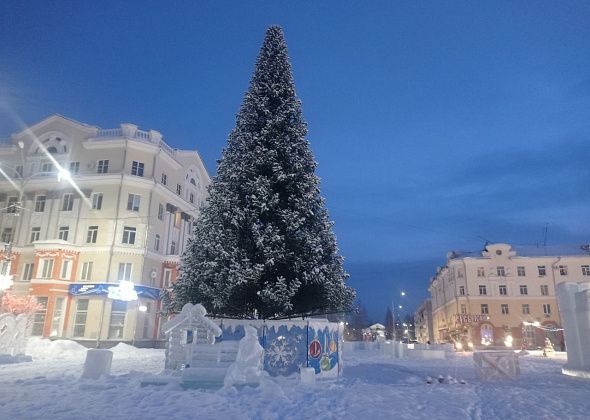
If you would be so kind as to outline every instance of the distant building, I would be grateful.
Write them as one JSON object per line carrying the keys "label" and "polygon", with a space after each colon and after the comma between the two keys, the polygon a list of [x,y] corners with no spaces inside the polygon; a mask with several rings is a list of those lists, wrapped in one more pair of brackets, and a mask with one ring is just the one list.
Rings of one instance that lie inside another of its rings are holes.
{"label": "distant building", "polygon": [[563,337],[555,290],[555,285],[565,281],[577,282],[590,281],[590,254],[586,246],[550,248],[520,248],[516,250],[507,244],[489,244],[480,255],[450,252],[447,256],[447,265],[437,269],[436,276],[431,279],[429,289],[432,302],[434,341],[439,342],[460,341],[471,342],[475,345],[488,344],[501,345],[512,339],[513,347],[537,348],[543,346],[547,336],[557,348],[562,343]]}
{"label": "distant building", "polygon": [[423,301],[419,308],[415,311],[414,322],[415,328],[416,340],[421,343],[434,343],[433,326],[432,304],[430,299],[426,299],[428,300]]}
{"label": "distant building", "polygon": [[[197,152],[176,150],[164,142],[160,133],[152,130],[144,131],[132,124],[122,124],[119,128],[103,129],[54,115],[14,135],[0,145],[0,246],[4,272],[9,272],[14,278],[13,293],[35,295],[44,308],[34,316],[32,334],[45,337],[65,337],[83,341],[151,341],[159,336],[160,291],[170,286],[177,276],[179,259],[193,230],[193,222],[205,197],[210,178]],[[135,287],[125,299],[117,288],[121,281],[133,282]]]}

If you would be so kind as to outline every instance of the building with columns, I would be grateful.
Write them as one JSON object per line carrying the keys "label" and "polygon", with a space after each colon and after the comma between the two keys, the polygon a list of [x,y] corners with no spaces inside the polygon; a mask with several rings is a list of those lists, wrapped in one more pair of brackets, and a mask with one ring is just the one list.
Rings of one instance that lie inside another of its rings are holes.
{"label": "building with columns", "polygon": [[555,286],[563,281],[576,282],[590,281],[590,250],[588,245],[555,247],[521,247],[514,249],[510,244],[488,244],[480,254],[449,252],[445,266],[437,269],[437,273],[430,281],[429,291],[431,295],[434,341],[439,342],[456,342],[491,345],[503,345],[511,340],[513,347],[536,348],[542,346],[547,336],[558,349],[563,340],[560,315],[558,310]]}
{"label": "building with columns", "polygon": [[[160,291],[176,280],[180,256],[183,252],[211,180],[198,153],[174,149],[164,142],[160,133],[154,130],[144,131],[132,124],[121,124],[119,128],[103,129],[54,115],[14,135],[0,144],[0,258],[3,262],[3,270],[13,276],[13,294],[33,294],[44,307],[34,315],[32,334],[45,337],[64,337],[88,342],[129,341],[149,343],[159,338]],[[130,300],[117,299],[121,281],[135,284]]]}

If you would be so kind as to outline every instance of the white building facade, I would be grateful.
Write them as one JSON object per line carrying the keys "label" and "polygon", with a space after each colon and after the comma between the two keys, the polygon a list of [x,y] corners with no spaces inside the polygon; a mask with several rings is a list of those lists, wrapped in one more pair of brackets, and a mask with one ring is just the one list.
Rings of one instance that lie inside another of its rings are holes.
{"label": "white building facade", "polygon": [[415,332],[416,340],[421,343],[434,343],[433,326],[432,304],[430,299],[425,299],[427,300],[423,301],[415,313],[414,320]]}
{"label": "white building facade", "polygon": [[[192,232],[193,222],[205,200],[210,178],[197,152],[176,150],[167,145],[158,131],[144,131],[131,124],[123,124],[117,129],[102,129],[54,115],[15,135],[0,145],[0,209],[0,247],[5,270],[13,276],[15,294],[33,294],[45,308],[34,316],[32,334],[46,337],[62,337],[91,342],[119,341],[152,342],[159,336],[160,291],[170,286],[177,276],[179,259]],[[114,299],[108,295],[109,288],[117,287],[121,281],[133,281],[138,298],[129,301]]]}
{"label": "white building facade", "polygon": [[590,281],[590,253],[587,246],[551,248],[524,248],[516,250],[507,244],[489,244],[480,255],[464,254],[449,252],[446,266],[437,269],[437,275],[431,279],[429,288],[432,304],[433,332],[435,342],[470,342],[476,345],[502,345],[510,341],[514,347],[535,348],[542,346],[547,336],[558,349],[563,342],[562,325],[557,305],[555,286],[564,281],[577,282]]}

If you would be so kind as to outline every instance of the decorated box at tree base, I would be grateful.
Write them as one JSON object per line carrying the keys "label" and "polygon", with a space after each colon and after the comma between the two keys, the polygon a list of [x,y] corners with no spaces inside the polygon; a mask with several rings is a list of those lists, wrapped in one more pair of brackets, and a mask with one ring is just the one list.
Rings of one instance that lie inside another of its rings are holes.
{"label": "decorated box at tree base", "polygon": [[336,378],[340,375],[342,368],[342,332],[340,324],[321,319],[268,321],[258,320],[219,319],[215,320],[223,331],[217,341],[225,341],[240,340],[244,335],[244,326],[250,325],[256,328],[260,342],[264,350],[264,369],[272,376],[289,376],[293,374],[298,374],[301,368],[313,368],[318,379],[325,378]]}

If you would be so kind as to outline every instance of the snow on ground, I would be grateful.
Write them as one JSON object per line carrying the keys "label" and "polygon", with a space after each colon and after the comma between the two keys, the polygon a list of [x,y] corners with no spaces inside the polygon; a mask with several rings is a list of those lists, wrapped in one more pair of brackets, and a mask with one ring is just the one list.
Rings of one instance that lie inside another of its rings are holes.
{"label": "snow on ground", "polygon": [[[371,420],[436,418],[441,419],[553,419],[586,419],[590,410],[590,381],[561,375],[561,367],[565,362],[565,354],[556,353],[555,357],[545,358],[537,351],[520,358],[521,374],[520,379],[483,382],[476,377],[471,353],[453,354],[446,360],[395,360],[370,351],[358,351],[345,354],[344,376],[337,381],[319,381],[313,386],[303,386],[294,378],[272,379],[255,388],[229,388],[216,391],[182,390],[176,385],[142,387],[140,381],[143,375],[161,372],[164,362],[164,350],[138,349],[122,343],[113,348],[112,376],[98,380],[80,380],[86,349],[71,341],[53,341],[35,339],[30,342],[28,352],[33,358],[33,362],[0,365],[0,419],[160,419],[193,418],[216,419],[359,419],[371,416]],[[463,379],[468,383],[425,383],[426,376],[436,378],[440,375],[456,379]]]}

